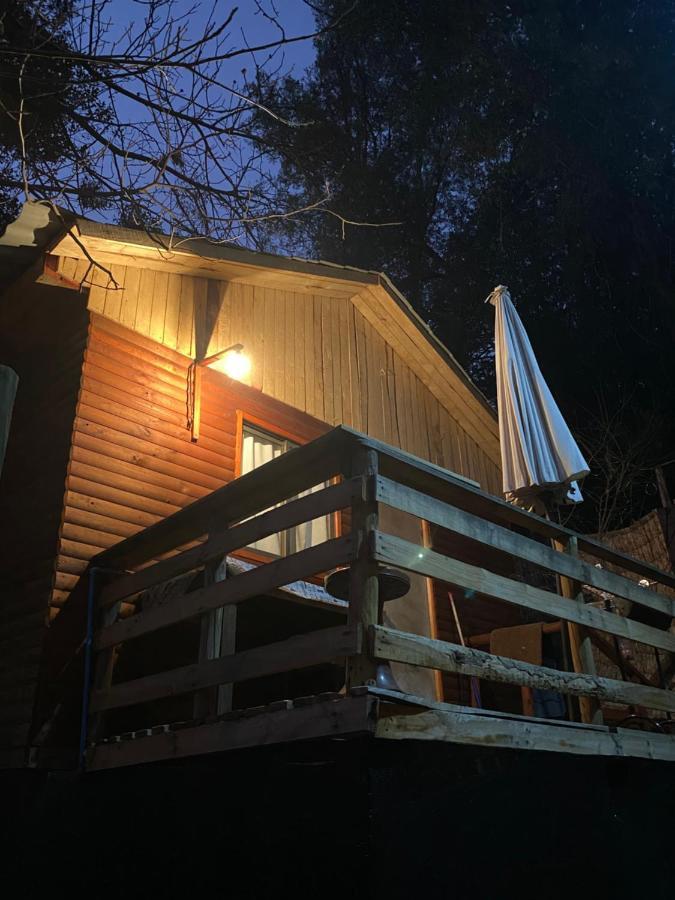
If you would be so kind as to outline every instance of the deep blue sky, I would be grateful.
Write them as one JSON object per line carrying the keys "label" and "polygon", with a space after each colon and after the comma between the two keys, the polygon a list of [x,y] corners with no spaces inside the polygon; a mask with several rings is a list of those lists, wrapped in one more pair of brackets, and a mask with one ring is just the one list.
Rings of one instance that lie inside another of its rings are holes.
{"label": "deep blue sky", "polygon": [[[233,47],[243,45],[242,30],[248,45],[258,45],[278,38],[280,32],[261,14],[254,0],[241,0],[235,3],[221,1],[216,4],[217,20],[222,22],[236,6],[237,10],[229,30],[230,38],[228,42]],[[315,25],[312,10],[301,0],[261,0],[260,4],[266,12],[273,13],[272,1],[278,13],[278,17],[289,37],[313,32]],[[147,8],[143,3],[132,0],[111,0],[108,13],[118,30],[124,31],[130,22],[141,23]],[[298,77],[314,58],[313,41],[302,41],[286,46],[284,50],[284,69],[291,69]],[[192,32],[196,34],[202,28],[213,7],[211,0],[175,0],[174,7],[176,16],[194,8],[190,19]],[[242,66],[247,65],[246,57],[240,57],[233,64],[232,78],[239,78]]]}
{"label": "deep blue sky", "polygon": [[[171,6],[159,7],[157,24],[150,30],[166,35],[162,25],[169,15],[174,26],[188,27],[180,43],[185,46],[202,38],[209,19],[216,27],[227,21],[232,11],[236,10],[226,33],[206,45],[205,56],[278,42],[284,35],[270,18],[277,17],[287,39],[311,33],[315,30],[314,14],[302,0],[242,0],[237,4],[220,0],[214,5],[212,0],[173,0]],[[200,72],[246,94],[244,83],[253,77],[257,65],[272,74],[291,72],[299,78],[314,59],[314,41],[310,38],[270,50],[257,51],[254,59],[248,51],[220,64],[217,72],[207,63]],[[118,93],[113,100],[117,116],[116,126],[124,137],[124,146],[129,150],[140,149],[144,153],[157,154],[173,148],[169,122],[164,130],[141,100],[132,100]],[[101,19],[105,35],[105,45],[99,47],[99,53],[125,53],[146,26],[149,5],[143,0],[108,0],[102,11]],[[275,162],[257,156],[257,148],[243,139],[232,138],[221,146],[216,145],[223,171],[231,172],[234,184],[240,176],[244,187],[275,180]],[[185,86],[188,104],[192,89],[192,75],[179,69],[154,70],[153,77],[159,84],[165,77],[173,89],[181,93]],[[132,159],[123,166],[128,183],[142,185],[156,174],[152,166],[136,162]],[[217,115],[231,103],[235,109],[243,105],[224,88],[209,87],[208,100]],[[88,40],[88,0],[80,0],[81,41],[85,50]],[[148,85],[137,81],[132,69],[125,80],[127,87],[143,97]],[[119,176],[110,159],[102,159],[99,168],[115,183]],[[233,240],[246,239],[246,234],[235,231],[228,237]],[[214,172],[216,183],[224,181],[222,174]],[[168,231],[169,227],[164,221],[159,230]],[[142,54],[149,53],[149,47],[143,47]],[[201,88],[208,83],[196,81]],[[177,105],[182,102],[175,93]],[[245,167],[250,161],[251,171]]]}

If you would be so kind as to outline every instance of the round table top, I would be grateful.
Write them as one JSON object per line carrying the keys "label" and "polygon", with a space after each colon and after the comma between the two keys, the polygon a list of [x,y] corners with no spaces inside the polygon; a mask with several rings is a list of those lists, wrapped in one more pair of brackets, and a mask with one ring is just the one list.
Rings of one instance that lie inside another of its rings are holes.
{"label": "round table top", "polygon": [[[386,602],[403,596],[409,592],[411,584],[410,578],[406,573],[396,568],[385,566],[380,566],[378,572],[379,596],[381,601]],[[346,566],[334,570],[326,575],[324,581],[324,588],[332,596],[342,600],[349,601],[350,573],[350,567]]]}

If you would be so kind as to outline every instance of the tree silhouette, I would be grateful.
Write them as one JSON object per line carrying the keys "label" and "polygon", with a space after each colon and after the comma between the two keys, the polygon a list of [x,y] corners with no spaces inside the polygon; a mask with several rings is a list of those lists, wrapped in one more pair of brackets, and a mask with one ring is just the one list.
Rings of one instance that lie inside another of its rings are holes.
{"label": "tree silhouette", "polygon": [[[673,240],[675,236],[674,3],[645,4],[636,0],[600,0],[592,4],[553,0],[501,4],[479,0],[439,4],[429,0],[376,0],[358,7],[340,34],[327,34],[317,45],[317,61],[304,79],[262,79],[260,100],[283,114],[291,109],[312,125],[301,131],[284,131],[261,117],[258,128],[279,151],[281,197],[300,204],[328,184],[332,209],[346,216],[403,222],[401,226],[376,231],[348,226],[323,213],[284,225],[287,246],[305,245],[326,258],[387,270],[488,393],[492,393],[492,317],[481,301],[498,282],[509,285],[550,385],[575,428],[582,429],[588,411],[597,416],[596,396],[611,410],[631,398],[614,436],[619,443],[643,432],[650,434],[640,459],[642,468],[674,455],[675,427]],[[320,0],[317,11],[319,26],[346,10],[342,0]],[[642,492],[623,516],[637,515],[655,499]],[[580,508],[576,524],[594,527],[592,503]]]}

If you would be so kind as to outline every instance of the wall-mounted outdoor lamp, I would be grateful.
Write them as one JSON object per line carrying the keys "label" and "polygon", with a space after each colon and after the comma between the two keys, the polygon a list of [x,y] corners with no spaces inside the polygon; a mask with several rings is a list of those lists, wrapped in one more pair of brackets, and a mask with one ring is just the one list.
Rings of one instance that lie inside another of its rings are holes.
{"label": "wall-mounted outdoor lamp", "polygon": [[245,354],[243,344],[237,343],[200,360],[194,359],[188,370],[188,426],[191,430],[191,438],[194,443],[199,437],[201,405],[201,381],[203,368],[209,367],[221,372],[233,379],[239,381],[246,381],[251,370],[251,362],[249,357]]}

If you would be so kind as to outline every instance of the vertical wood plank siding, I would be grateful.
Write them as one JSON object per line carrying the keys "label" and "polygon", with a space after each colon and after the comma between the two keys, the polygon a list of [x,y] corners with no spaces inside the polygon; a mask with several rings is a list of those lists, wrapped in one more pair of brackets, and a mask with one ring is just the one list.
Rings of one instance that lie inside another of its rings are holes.
{"label": "vertical wood plank siding", "polygon": [[[95,283],[90,288],[89,308],[190,358],[207,355],[236,343],[243,343],[253,363],[251,384],[268,395],[332,425],[345,424],[476,480],[487,491],[501,493],[499,468],[463,428],[455,413],[445,408],[349,300],[169,273],[151,277],[137,268],[117,265],[112,269],[121,289]],[[62,270],[70,276],[84,264],[65,258],[61,261]]]}

